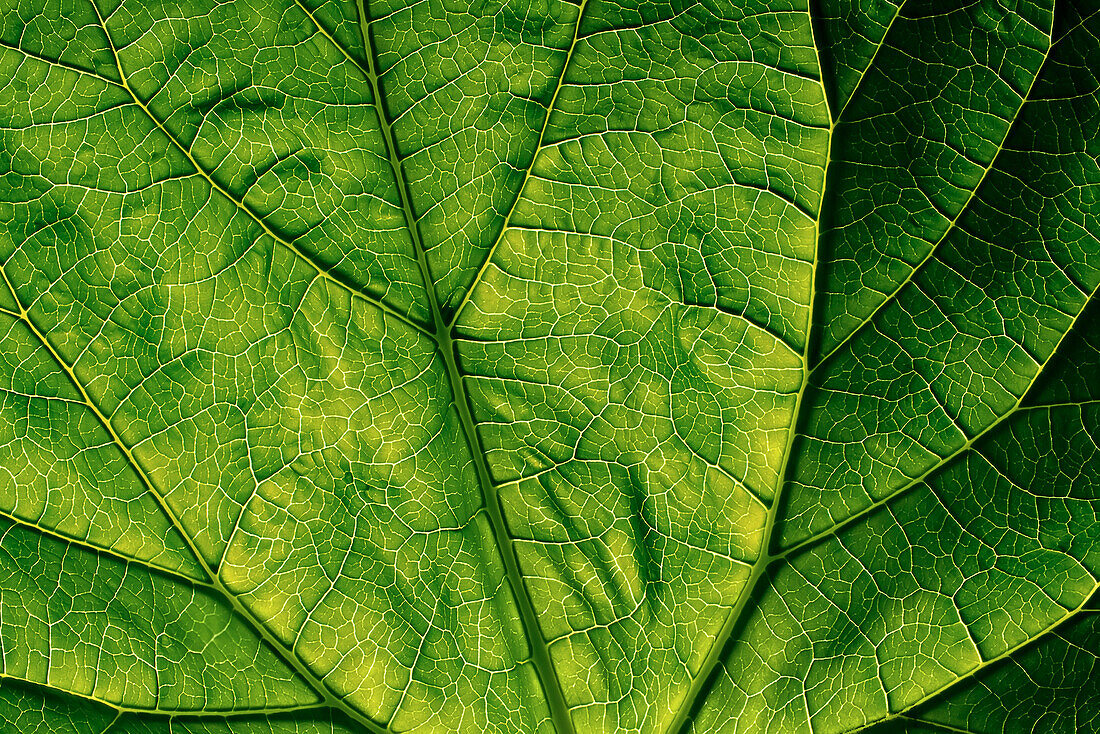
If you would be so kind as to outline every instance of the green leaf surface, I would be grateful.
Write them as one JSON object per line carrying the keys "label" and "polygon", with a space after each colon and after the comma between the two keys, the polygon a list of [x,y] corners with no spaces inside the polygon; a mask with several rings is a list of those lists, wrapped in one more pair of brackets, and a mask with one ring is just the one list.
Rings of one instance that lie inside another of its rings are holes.
{"label": "green leaf surface", "polygon": [[378,734],[382,732],[876,732],[1100,731],[1100,616],[1100,5],[1094,0],[719,1],[413,0],[0,0],[0,731],[63,734]]}

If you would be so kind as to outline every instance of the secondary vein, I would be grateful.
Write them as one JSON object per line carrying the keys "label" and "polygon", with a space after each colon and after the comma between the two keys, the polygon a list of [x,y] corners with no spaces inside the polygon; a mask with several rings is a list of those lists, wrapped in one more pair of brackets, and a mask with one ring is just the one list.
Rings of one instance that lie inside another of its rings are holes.
{"label": "secondary vein", "polygon": [[579,32],[585,9],[588,0],[581,0],[571,43],[566,55],[558,81],[546,110],[546,114],[531,158],[524,172],[524,177],[508,210],[501,224],[500,231],[487,252],[475,276],[466,290],[447,325],[448,329],[453,328],[466,304],[484,275],[507,231],[512,217],[527,185],[532,176],[533,167],[539,153],[544,147],[544,141],[549,126],[549,122],[555,108],[558,96],[565,84],[565,80],[579,37]]}
{"label": "secondary vein", "polygon": [[[955,450],[939,459],[917,476],[902,484],[874,502],[845,520],[831,527],[816,533],[795,544],[770,555],[769,562],[785,559],[810,546],[824,539],[838,534],[896,498],[922,484],[932,475],[962,455],[971,450],[984,437],[1022,410],[1028,410],[1023,405],[1032,388],[1043,374],[1046,368],[1058,354],[1061,345],[1070,334],[1089,304],[1100,292],[1100,284],[1085,298],[1085,304],[1072,319],[1069,325],[1052,349],[1049,355],[1038,367],[1029,385],[1006,412],[969,438]],[[1032,407],[1041,408],[1048,407],[1040,405]]]}
{"label": "secondary vein", "polygon": [[340,710],[375,734],[381,734],[385,731],[354,708],[348,705],[317,676],[273,634],[266,624],[251,612],[227,587],[199,549],[185,527],[178,514],[150,478],[127,444],[122,439],[111,422],[91,397],[75,370],[60,354],[32,320],[28,311],[22,304],[4,269],[0,267],[0,275],[20,309],[20,317],[81,395],[82,400],[106,431],[114,444],[121,452],[134,473],[168,519],[171,525],[187,546],[207,578],[198,584],[210,587],[230,604],[235,613],[269,645],[278,657],[291,667],[326,705]]}
{"label": "secondary vein", "polygon": [[[183,144],[149,108],[147,104],[131,87],[106,28],[106,24],[96,8],[96,13],[113,55],[120,79],[119,83],[132,99],[134,103],[145,115],[165,138],[187,158],[194,170],[220,195],[254,221],[274,243],[287,249],[313,269],[320,277],[347,292],[353,298],[357,298],[375,307],[429,338],[435,339],[434,335],[408,316],[398,311],[380,299],[370,295],[319,263],[291,241],[281,236],[251,207],[245,201],[234,196],[201,165],[189,148]],[[338,44],[337,49],[343,50]],[[327,34],[322,28],[322,33]]]}
{"label": "secondary vein", "polygon": [[[810,378],[809,360],[813,344],[813,329],[823,212],[836,123],[830,122],[817,215],[813,218],[815,244],[810,277],[810,286],[805,329],[804,347],[801,355],[802,377],[793,408],[781,460],[776,491],[766,514],[758,555],[739,595],[727,616],[699,670],[693,678],[688,694],[668,729],[673,734],[688,731],[693,715],[710,685],[712,677],[725,654],[733,632],[740,626],[761,581],[766,578],[787,476],[791,467],[792,451]],[[829,98],[819,53],[819,79],[823,102],[828,108]],[[814,19],[808,5],[807,10],[808,21],[815,37],[815,48],[821,48],[817,41]],[[829,120],[835,120],[830,111]]]}
{"label": "secondary vein", "polygon": [[961,219],[969,209],[1000,156],[1004,150],[1017,118],[1029,101],[1032,93],[1052,50],[1057,42],[1050,42],[1028,89],[1023,95],[1014,115],[1007,128],[1004,137],[991,156],[987,165],[983,168],[979,178],[967,197],[956,213],[948,222],[941,236],[935,241],[922,259],[914,265],[908,275],[864,318],[833,347],[825,354],[820,356],[810,371],[813,373],[850,342],[881,312],[892,303],[905,286],[914,281],[916,277],[936,254],[950,235],[960,228]]}

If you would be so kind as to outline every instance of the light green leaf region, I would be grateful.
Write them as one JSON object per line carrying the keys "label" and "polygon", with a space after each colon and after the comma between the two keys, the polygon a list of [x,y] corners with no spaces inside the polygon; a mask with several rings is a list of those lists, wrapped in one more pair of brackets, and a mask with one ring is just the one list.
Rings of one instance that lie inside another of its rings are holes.
{"label": "light green leaf region", "polygon": [[1100,5],[1094,0],[879,1],[335,0],[0,0],[0,731],[60,734],[378,734],[382,732],[976,732],[1100,730],[1100,603]]}

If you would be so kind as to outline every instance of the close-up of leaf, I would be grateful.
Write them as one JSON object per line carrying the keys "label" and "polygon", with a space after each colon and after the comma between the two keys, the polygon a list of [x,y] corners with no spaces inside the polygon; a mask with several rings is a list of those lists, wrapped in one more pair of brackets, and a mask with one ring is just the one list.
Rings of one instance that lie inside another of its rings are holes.
{"label": "close-up of leaf", "polygon": [[1100,733],[1100,2],[1096,0],[187,0],[0,0],[0,732],[24,734],[741,733]]}

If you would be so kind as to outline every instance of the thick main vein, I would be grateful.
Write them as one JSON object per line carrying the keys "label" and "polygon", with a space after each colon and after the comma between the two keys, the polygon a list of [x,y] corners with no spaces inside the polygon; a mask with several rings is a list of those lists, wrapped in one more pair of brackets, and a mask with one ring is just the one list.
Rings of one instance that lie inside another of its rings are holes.
{"label": "thick main vein", "polygon": [[361,31],[368,64],[368,80],[371,86],[385,145],[399,192],[408,230],[413,241],[421,276],[427,293],[434,327],[434,336],[445,365],[449,384],[468,448],[473,458],[483,502],[515,598],[534,667],[546,696],[552,721],[559,734],[574,734],[568,707],[545,640],[539,628],[537,614],[520,570],[517,553],[508,530],[498,492],[492,481],[486,458],[477,435],[466,388],[457,364],[456,351],[449,324],[444,320],[427,261],[427,252],[422,241],[413,211],[409,186],[397,154],[397,147],[386,112],[379,77],[366,0],[358,2]]}
{"label": "thick main vein", "polygon": [[106,431],[112,442],[124,456],[128,465],[168,519],[176,533],[181,537],[207,578],[198,584],[210,588],[227,601],[238,616],[265,641],[282,661],[290,666],[326,705],[340,710],[375,734],[382,734],[385,730],[346,703],[298,657],[275,636],[263,621],[251,612],[228,588],[200,551],[176,512],[163,494],[152,481],[130,448],[122,439],[109,419],[92,398],[72,365],[65,360],[31,318],[4,269],[0,268],[0,276],[19,308],[19,317],[64,373],[81,397],[82,401]]}
{"label": "thick main vein", "polygon": [[[956,451],[938,461],[929,469],[846,521],[786,549],[780,550],[775,549],[777,518],[788,473],[792,469],[791,453],[803,409],[803,398],[808,391],[812,373],[841,347],[851,340],[852,335],[868,325],[879,311],[894,299],[897,294],[932,257],[956,226],[991,169],[1004,145],[1003,140],[996,153],[982,172],[980,179],[956,217],[950,221],[947,229],[913,271],[865,320],[836,347],[811,367],[810,357],[813,346],[810,332],[813,326],[815,293],[811,292],[806,348],[803,358],[803,377],[783,456],[780,484],[774,501],[768,513],[760,555],[754,565],[749,579],[708,658],[715,658],[709,669],[704,668],[696,681],[680,715],[671,731],[676,732],[690,725],[690,715],[699,703],[696,698],[707,689],[707,681],[718,658],[727,652],[730,634],[738,627],[757,588],[768,576],[768,569],[806,548],[858,522],[893,499],[917,486],[930,475],[973,447],[975,443],[1015,413],[1021,406],[1028,391],[1024,392],[1008,411],[984,430],[968,440]],[[822,196],[815,228],[816,249],[813,269],[816,275],[823,231],[822,220],[825,204],[828,165],[832,155],[833,134],[847,103],[841,111],[831,117],[829,153],[826,163],[826,176],[823,180]],[[1050,44],[1027,92],[1023,94],[1012,123],[1029,99],[1035,84],[1054,44]],[[1058,351],[1058,347],[1072,328],[1072,322],[1046,360],[1038,367],[1036,379]],[[980,664],[979,670],[1017,650],[1018,645],[994,659]],[[956,681],[920,699],[926,701],[954,685]],[[1011,133],[1011,124],[1005,135],[1006,141]],[[885,35],[876,52],[885,44]],[[1086,302],[1096,295],[1095,289]],[[1080,317],[1079,311],[1073,322]]]}

